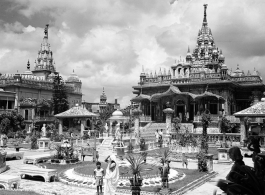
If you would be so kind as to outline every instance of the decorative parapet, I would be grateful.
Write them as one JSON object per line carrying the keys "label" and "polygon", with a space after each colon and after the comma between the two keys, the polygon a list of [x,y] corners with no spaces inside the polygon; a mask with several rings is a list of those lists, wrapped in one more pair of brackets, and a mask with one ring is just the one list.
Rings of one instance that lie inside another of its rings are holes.
{"label": "decorative parapet", "polygon": [[25,107],[35,107],[37,104],[37,99],[35,98],[21,98],[20,101],[20,106]]}
{"label": "decorative parapet", "polygon": [[[170,84],[168,83],[177,84],[188,83],[207,82],[220,81],[222,80],[222,76],[221,73],[203,73],[195,72],[197,73],[192,73],[188,76],[190,77],[177,77],[175,76],[171,78],[162,79],[156,78],[145,78],[147,79],[143,82],[139,83],[139,85],[161,84]],[[241,76],[235,76],[227,75],[226,80],[228,81],[232,81],[242,83],[262,83],[262,81],[261,77],[257,75]]]}

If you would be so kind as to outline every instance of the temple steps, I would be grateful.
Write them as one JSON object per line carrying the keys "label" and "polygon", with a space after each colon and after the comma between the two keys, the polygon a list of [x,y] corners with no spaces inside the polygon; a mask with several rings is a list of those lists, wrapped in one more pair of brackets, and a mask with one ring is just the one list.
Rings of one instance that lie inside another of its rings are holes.
{"label": "temple steps", "polygon": [[155,136],[156,129],[157,130],[161,131],[159,130],[163,129],[163,132],[166,128],[166,123],[155,123],[151,122],[153,123],[148,123],[146,126],[141,129],[141,138],[142,136],[145,140],[150,141],[155,141],[156,137]]}

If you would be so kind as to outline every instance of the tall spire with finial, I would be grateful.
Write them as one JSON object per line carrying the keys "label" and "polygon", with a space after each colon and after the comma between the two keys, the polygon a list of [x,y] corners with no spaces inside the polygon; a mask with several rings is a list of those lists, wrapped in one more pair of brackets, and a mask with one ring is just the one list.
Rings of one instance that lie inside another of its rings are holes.
{"label": "tall spire with finial", "polygon": [[46,24],[46,26],[44,30],[44,37],[48,38],[48,32],[49,24]]}
{"label": "tall spire with finial", "polygon": [[203,25],[206,26],[207,24],[207,13],[206,12],[208,4],[204,4],[203,7],[204,5],[204,14]]}
{"label": "tall spire with finial", "polygon": [[29,59],[27,65],[27,70],[30,70],[30,64]]}

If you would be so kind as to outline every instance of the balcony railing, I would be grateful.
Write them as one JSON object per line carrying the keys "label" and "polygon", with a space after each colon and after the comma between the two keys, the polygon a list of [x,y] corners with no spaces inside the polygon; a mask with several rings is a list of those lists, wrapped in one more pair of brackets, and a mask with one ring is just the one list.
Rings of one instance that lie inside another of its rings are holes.
{"label": "balcony railing", "polygon": [[34,119],[36,121],[54,121],[55,119],[55,117],[53,116],[35,116]]}
{"label": "balcony railing", "polygon": [[8,112],[8,113],[12,111],[14,111],[14,109],[0,109],[0,114]]}

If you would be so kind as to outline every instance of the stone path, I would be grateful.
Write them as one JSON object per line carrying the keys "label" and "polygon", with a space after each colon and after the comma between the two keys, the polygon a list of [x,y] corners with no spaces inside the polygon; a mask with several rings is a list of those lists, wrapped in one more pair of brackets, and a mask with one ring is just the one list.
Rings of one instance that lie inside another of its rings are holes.
{"label": "stone path", "polygon": [[[53,182],[49,183],[41,181],[37,181],[25,179],[21,179],[21,187],[26,190],[33,190],[37,192],[46,192],[47,194],[66,195],[95,195],[97,190],[76,186],[72,186],[59,182]],[[220,173],[214,178],[204,184],[193,190],[186,193],[185,195],[212,195],[214,190],[217,189],[218,194],[221,194],[221,191],[215,186],[218,179],[224,179],[230,170],[232,165],[214,164],[214,171]],[[7,161],[7,165],[11,168],[3,174],[19,175],[19,167],[24,166],[23,160],[14,160],[10,161]],[[252,162],[251,158],[244,158],[246,165],[253,166],[253,162]],[[180,168],[182,167],[180,162],[172,162],[171,167]],[[197,168],[197,163],[189,162],[189,168]],[[25,151],[25,155],[35,155],[36,153],[29,151]],[[121,194],[126,195],[126,193],[117,193],[117,195]],[[86,158],[87,161],[92,159]],[[32,164],[27,166],[33,166]]]}

